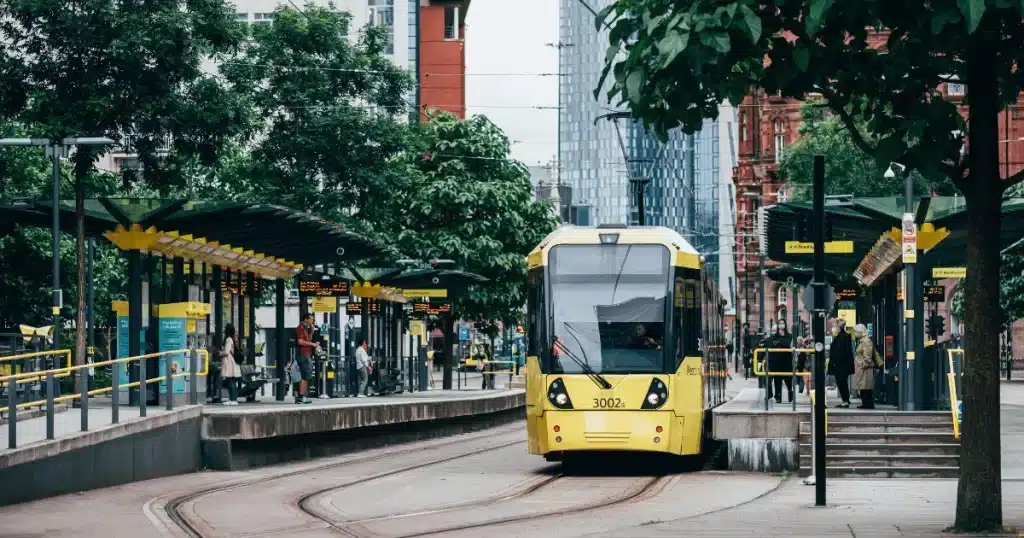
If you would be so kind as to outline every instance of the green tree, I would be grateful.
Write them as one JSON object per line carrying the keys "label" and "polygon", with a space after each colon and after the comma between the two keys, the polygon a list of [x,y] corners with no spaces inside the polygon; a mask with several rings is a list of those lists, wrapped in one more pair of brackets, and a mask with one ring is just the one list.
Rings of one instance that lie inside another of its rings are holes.
{"label": "green tree", "polygon": [[257,115],[268,120],[257,125],[253,134],[257,141],[246,164],[241,163],[229,177],[242,178],[253,198],[306,210],[365,232],[379,232],[372,224],[393,220],[393,215],[381,214],[381,201],[407,185],[409,168],[397,158],[412,143],[410,127],[395,120],[395,115],[409,108],[404,96],[414,85],[408,73],[394,65],[384,54],[388,37],[380,27],[366,27],[355,42],[350,39],[352,15],[309,4],[303,11],[282,7],[276,11],[274,25],[255,25],[252,37],[235,55],[225,59],[221,70],[235,93],[252,103]]}
{"label": "green tree", "polygon": [[[759,2],[755,0],[725,0],[714,2],[678,2],[670,0],[617,0],[597,16],[597,25],[610,27],[606,68],[599,86],[612,74],[609,96],[629,106],[634,116],[663,137],[678,125],[690,133],[700,128],[703,119],[716,117],[722,100],[739,103],[752,87],[785,97],[802,99],[816,93],[848,129],[854,143],[883,166],[895,160],[930,177],[946,174],[966,198],[968,237],[965,318],[965,350],[973,366],[965,372],[964,424],[955,529],[966,531],[988,531],[1002,529],[1000,458],[998,333],[1001,202],[1006,187],[1024,178],[1024,174],[1000,178],[998,112],[1017,99],[1024,83],[1024,73],[1018,67],[1024,59],[1024,4],[1005,0],[933,0],[923,10],[920,1],[896,0]],[[953,75],[967,86],[967,122],[940,90]],[[876,47],[868,35],[883,29],[884,47]],[[858,129],[858,118],[864,120],[874,139]]]}
{"label": "green tree", "polygon": [[[0,26],[8,51],[0,61],[0,105],[8,117],[38,128],[36,135],[55,139],[83,136],[105,136],[116,139],[130,133],[133,147],[143,163],[147,180],[161,185],[173,179],[162,167],[160,145],[168,135],[174,138],[173,150],[197,155],[212,162],[221,139],[233,133],[245,118],[243,112],[214,78],[202,71],[202,58],[235,47],[244,35],[243,26],[235,20],[233,9],[222,0],[159,0],[129,5],[110,0],[35,0],[31,2],[0,2]],[[72,155],[77,221],[76,253],[77,271],[76,362],[85,359],[84,306],[85,269],[84,206],[97,149],[81,145]]]}
{"label": "green tree", "polygon": [[[494,321],[516,319],[526,300],[526,276],[525,257],[558,223],[551,204],[535,201],[527,166],[511,158],[509,140],[497,126],[483,115],[460,121],[447,112],[433,115],[422,128],[423,140],[419,155],[409,151],[409,157],[422,174],[419,184],[392,199],[387,208],[402,217],[397,235],[402,252],[418,259],[452,259],[459,269],[481,275],[489,279],[487,283],[472,286],[466,293],[456,297],[452,318],[489,324]],[[451,386],[451,369],[446,366],[443,386]],[[453,335],[453,328],[449,325],[445,335]]]}
{"label": "green tree", "polygon": [[[836,115],[828,113],[821,100],[813,99],[801,105],[801,124],[798,130],[800,138],[786,150],[783,158],[777,169],[778,175],[793,186],[793,199],[810,199],[813,176],[813,156],[826,154],[825,171],[825,190],[828,195],[852,194],[856,197],[873,197],[902,196],[904,192],[903,177],[883,178],[888,163],[882,165],[856,145],[852,139],[850,132]],[[942,195],[951,195],[956,191],[948,176],[943,175],[933,178],[926,178],[916,170],[911,172],[915,183],[915,192]],[[858,121],[857,129],[875,142],[863,121]]]}

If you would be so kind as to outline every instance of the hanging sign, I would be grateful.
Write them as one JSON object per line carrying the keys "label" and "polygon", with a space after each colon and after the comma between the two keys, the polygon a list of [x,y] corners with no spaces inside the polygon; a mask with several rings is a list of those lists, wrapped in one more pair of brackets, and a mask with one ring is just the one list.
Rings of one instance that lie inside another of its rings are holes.
{"label": "hanging sign", "polygon": [[856,300],[858,293],[858,289],[854,287],[846,287],[844,288],[834,288],[836,300],[841,301],[849,301]]}
{"label": "hanging sign", "polygon": [[904,213],[902,221],[902,260],[904,264],[917,263],[917,228],[914,219],[913,213]]}
{"label": "hanging sign", "polygon": [[433,315],[438,315],[450,313],[452,306],[450,302],[436,303],[417,302],[412,304],[414,314]]}
{"label": "hanging sign", "polygon": [[923,297],[925,302],[934,303],[941,303],[945,301],[945,287],[943,286],[931,285],[933,286],[925,286],[923,292]]}
{"label": "hanging sign", "polygon": [[407,298],[446,298],[448,295],[448,289],[403,289],[402,294]]}
{"label": "hanging sign", "polygon": [[966,278],[966,267],[936,267],[932,269],[932,277],[937,279],[954,278]]}
{"label": "hanging sign", "polygon": [[329,279],[298,279],[299,296],[303,297],[347,297],[349,293],[349,281],[341,279],[327,278]]}
{"label": "hanging sign", "polygon": [[[347,303],[346,308],[346,314],[351,315],[359,315],[363,313],[362,303],[360,300]],[[370,303],[369,308],[369,313],[376,314],[380,312],[380,303]]]}
{"label": "hanging sign", "polygon": [[311,309],[313,313],[327,313],[332,314],[337,312],[337,297],[316,297],[312,299]]}

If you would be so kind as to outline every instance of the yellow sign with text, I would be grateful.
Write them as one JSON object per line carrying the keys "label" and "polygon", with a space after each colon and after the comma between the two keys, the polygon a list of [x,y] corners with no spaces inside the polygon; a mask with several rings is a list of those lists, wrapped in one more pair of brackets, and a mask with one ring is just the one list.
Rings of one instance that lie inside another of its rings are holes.
{"label": "yellow sign with text", "polygon": [[313,313],[327,313],[332,314],[337,312],[337,298],[333,297],[318,297],[312,299],[311,309]]}
{"label": "yellow sign with text", "polygon": [[936,267],[932,269],[932,277],[937,279],[954,278],[966,278],[966,267]]}
{"label": "yellow sign with text", "polygon": [[[849,254],[853,253],[853,241],[830,241],[825,243],[825,254]],[[785,252],[788,254],[814,254],[814,245],[812,242],[786,241],[785,246]]]}
{"label": "yellow sign with text", "polygon": [[402,294],[407,298],[448,298],[448,289],[403,289]]}
{"label": "yellow sign with text", "polygon": [[845,321],[847,327],[855,327],[857,323],[856,318],[856,309],[840,309],[837,313],[837,317]]}

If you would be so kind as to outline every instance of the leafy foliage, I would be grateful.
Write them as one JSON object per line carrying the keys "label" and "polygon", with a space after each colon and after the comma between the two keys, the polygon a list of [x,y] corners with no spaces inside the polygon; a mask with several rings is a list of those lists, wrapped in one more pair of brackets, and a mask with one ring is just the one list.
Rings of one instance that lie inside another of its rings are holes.
{"label": "leafy foliage", "polygon": [[479,274],[491,280],[487,283],[474,286],[457,298],[456,310],[463,319],[479,322],[516,319],[526,299],[526,269],[523,259],[558,223],[549,203],[535,201],[527,167],[511,158],[508,139],[497,126],[481,115],[461,122],[449,113],[439,113],[423,126],[423,155],[409,155],[422,175],[421,182],[405,195],[393,200],[401,205],[392,207],[402,215],[399,245],[405,253],[420,259],[453,259],[459,269]]}
{"label": "leafy foliage", "polygon": [[[664,138],[675,126],[694,133],[706,118],[714,118],[723,99],[738,104],[753,87],[772,95],[801,99],[816,93],[847,129],[853,142],[883,167],[894,160],[931,178],[945,175],[966,195],[968,232],[965,331],[966,353],[973,365],[964,375],[964,431],[955,529],[961,531],[999,531],[1002,527],[998,416],[999,412],[998,347],[1000,202],[1005,188],[1024,179],[1024,172],[1000,179],[997,113],[1018,98],[1024,82],[1024,72],[1018,68],[1024,58],[1024,3],[1008,0],[933,0],[924,11],[916,0],[895,0],[762,2],[755,0],[727,0],[712,2],[677,2],[673,0],[618,0],[600,12],[595,24],[610,27],[606,65],[599,86],[611,75],[610,96],[629,106],[633,116]],[[941,90],[953,75],[966,85],[969,123]]]}
{"label": "leafy foliage", "polygon": [[356,43],[350,40],[352,15],[308,4],[302,12],[282,7],[275,12],[275,24],[254,26],[252,38],[235,54],[226,59],[222,70],[233,91],[252,104],[257,115],[268,120],[255,126],[253,134],[255,142],[248,166],[240,165],[233,185],[245,185],[255,199],[267,200],[316,213],[333,220],[343,220],[355,226],[391,218],[379,212],[379,199],[407,186],[408,168],[395,159],[412,141],[409,127],[394,120],[393,114],[409,107],[403,96],[413,88],[409,74],[392,64],[384,54],[387,37],[380,28],[372,26],[362,30]]}
{"label": "leafy foliage", "polygon": [[[813,156],[826,154],[825,169],[825,190],[827,195],[851,194],[857,197],[871,197],[902,196],[904,192],[904,180],[901,175],[891,178],[883,177],[887,166],[882,166],[854,144],[849,132],[836,115],[828,114],[820,101],[811,100],[804,103],[801,108],[800,139],[786,149],[784,156],[777,169],[778,174],[793,186],[793,199],[810,199],[813,176]],[[917,171],[912,171],[916,194],[953,195],[955,188],[948,177],[944,175],[927,179]],[[858,128],[861,132],[868,133],[864,122],[858,122]]]}

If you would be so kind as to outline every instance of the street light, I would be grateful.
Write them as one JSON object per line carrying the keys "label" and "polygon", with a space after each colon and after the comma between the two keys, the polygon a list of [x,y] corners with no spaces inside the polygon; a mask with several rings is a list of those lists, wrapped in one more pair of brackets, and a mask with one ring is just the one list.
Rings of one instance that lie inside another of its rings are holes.
{"label": "street light", "polygon": [[62,308],[62,291],[60,285],[59,213],[60,207],[60,159],[68,156],[71,146],[86,145],[111,145],[117,143],[113,140],[105,137],[71,137],[56,141],[45,138],[0,138],[0,146],[12,146],[16,147],[37,146],[44,146],[45,154],[52,159],[52,187],[53,191],[52,224],[53,287],[52,294],[52,310],[54,330],[53,349],[60,349],[59,325],[60,321],[60,312]]}

